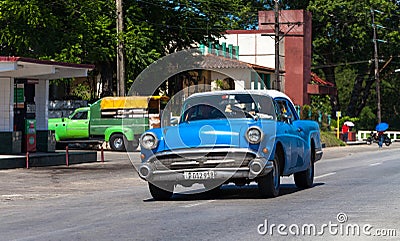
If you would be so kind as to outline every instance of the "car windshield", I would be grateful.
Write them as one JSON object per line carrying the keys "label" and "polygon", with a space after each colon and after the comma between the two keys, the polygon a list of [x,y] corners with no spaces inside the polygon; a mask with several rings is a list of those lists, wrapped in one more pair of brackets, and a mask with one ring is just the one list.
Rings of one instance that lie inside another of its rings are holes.
{"label": "car windshield", "polygon": [[266,96],[250,94],[225,94],[217,95],[213,95],[194,97],[190,98],[185,102],[180,120],[180,123],[197,120],[214,119],[247,118],[275,119],[275,113],[272,99],[270,97]]}

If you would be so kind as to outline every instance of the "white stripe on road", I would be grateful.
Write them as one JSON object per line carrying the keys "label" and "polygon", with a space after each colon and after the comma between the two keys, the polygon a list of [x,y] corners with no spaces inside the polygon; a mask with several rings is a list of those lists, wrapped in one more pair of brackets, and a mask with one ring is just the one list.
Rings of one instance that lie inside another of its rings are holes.
{"label": "white stripe on road", "polygon": [[210,203],[215,201],[217,200],[208,200],[203,202],[199,202],[192,204],[185,205],[182,207],[186,208],[193,207],[201,205]]}
{"label": "white stripe on road", "polygon": [[316,179],[329,176],[336,174],[336,172],[332,172],[330,173],[325,174],[318,176],[314,177],[314,179]]}
{"label": "white stripe on road", "polygon": [[368,165],[371,166],[375,166],[383,164],[380,162],[379,163],[375,163]]}

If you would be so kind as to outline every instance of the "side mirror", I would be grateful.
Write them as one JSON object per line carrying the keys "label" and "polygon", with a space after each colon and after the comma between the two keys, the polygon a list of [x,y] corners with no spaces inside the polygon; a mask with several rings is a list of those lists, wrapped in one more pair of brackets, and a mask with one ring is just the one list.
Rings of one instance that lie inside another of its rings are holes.
{"label": "side mirror", "polygon": [[65,118],[64,117],[60,120],[63,122],[65,122]]}

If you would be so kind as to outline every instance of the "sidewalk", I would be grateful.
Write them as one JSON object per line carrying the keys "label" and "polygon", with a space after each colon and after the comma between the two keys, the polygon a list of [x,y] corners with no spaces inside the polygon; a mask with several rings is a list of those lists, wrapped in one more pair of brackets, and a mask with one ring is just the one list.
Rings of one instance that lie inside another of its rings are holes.
{"label": "sidewalk", "polygon": [[[39,152],[35,153],[30,153],[28,160],[29,167],[47,166],[66,165],[67,162],[66,153],[65,151],[56,151],[58,152],[47,153],[43,153]],[[20,153],[22,154],[6,155],[0,155],[0,169],[21,168],[25,168],[27,164],[26,163],[26,154]],[[77,151],[73,150],[68,152],[68,164],[74,164],[92,162],[97,162],[97,151]]]}
{"label": "sidewalk", "polygon": [[366,144],[366,141],[349,141],[345,143],[348,145],[359,145]]}
{"label": "sidewalk", "polygon": [[365,144],[361,145],[351,145],[335,147],[331,147],[323,148],[323,156],[321,162],[325,159],[337,158],[344,157],[350,155],[354,153],[362,152],[366,152],[383,151],[393,149],[400,149],[400,142],[394,142],[389,146],[385,146],[384,144],[382,148],[379,148],[377,144],[373,143],[370,145]]}

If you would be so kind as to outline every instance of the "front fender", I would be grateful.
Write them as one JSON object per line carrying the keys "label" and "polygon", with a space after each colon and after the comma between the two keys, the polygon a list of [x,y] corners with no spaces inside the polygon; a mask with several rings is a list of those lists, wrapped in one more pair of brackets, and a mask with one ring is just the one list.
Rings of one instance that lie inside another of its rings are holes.
{"label": "front fender", "polygon": [[[290,168],[287,152],[288,147],[278,138],[277,138],[274,145],[273,149],[270,156],[270,160],[272,160],[277,153],[277,151],[283,151],[281,152],[283,160],[280,161],[282,162],[281,165],[283,163],[283,167],[281,166],[281,171],[283,174],[284,175],[290,175]],[[279,150],[278,149],[279,147]]]}
{"label": "front fender", "polygon": [[64,139],[68,139],[66,128],[67,123],[68,125],[67,121],[63,122],[57,123],[51,125],[48,129],[51,130],[53,130],[55,134],[55,137],[56,141],[60,141]]}
{"label": "front fender", "polygon": [[123,134],[128,141],[133,141],[134,139],[134,132],[132,129],[118,126],[119,127],[111,127],[106,129],[104,135],[105,133],[105,141],[109,141],[110,137],[114,134],[119,133]]}

